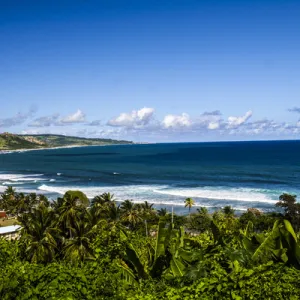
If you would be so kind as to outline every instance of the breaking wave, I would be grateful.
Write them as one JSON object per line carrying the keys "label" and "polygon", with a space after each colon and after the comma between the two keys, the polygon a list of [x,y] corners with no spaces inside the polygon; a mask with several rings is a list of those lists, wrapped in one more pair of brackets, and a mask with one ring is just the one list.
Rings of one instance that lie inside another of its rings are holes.
{"label": "breaking wave", "polygon": [[155,190],[156,193],[175,196],[186,197],[198,198],[214,200],[242,201],[250,202],[275,203],[279,196],[276,191],[256,189],[244,188],[233,188],[221,187],[215,188],[205,187],[203,188],[184,188],[160,190]]}
{"label": "breaking wave", "polygon": [[[31,182],[43,181],[48,180],[41,176],[44,176],[44,174],[33,174],[29,175],[25,174],[5,174],[1,173],[0,176],[0,181],[8,182],[6,183],[9,184],[13,183],[17,184],[17,182]],[[23,183],[19,183],[21,184]]]}
{"label": "breaking wave", "polygon": [[69,190],[80,190],[86,194],[88,198],[92,198],[105,192],[110,192],[114,194],[117,200],[121,201],[126,199],[130,199],[135,203],[140,203],[146,201],[158,205],[184,206],[184,199],[191,196],[195,201],[195,207],[222,207],[231,201],[235,201],[232,205],[237,209],[242,210],[247,210],[247,205],[243,205],[243,202],[263,203],[274,204],[276,203],[279,195],[275,191],[243,188],[233,188],[219,187],[218,189],[206,187],[204,188],[182,188],[172,189],[167,186],[157,185],[136,185],[105,187],[89,187],[67,186],[51,186],[43,184],[38,189],[44,192],[58,194],[63,194]]}

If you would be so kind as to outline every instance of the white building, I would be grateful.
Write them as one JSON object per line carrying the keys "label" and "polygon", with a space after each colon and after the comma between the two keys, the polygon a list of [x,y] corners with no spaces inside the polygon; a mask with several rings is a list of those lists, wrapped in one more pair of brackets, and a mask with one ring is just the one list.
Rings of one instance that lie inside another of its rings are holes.
{"label": "white building", "polygon": [[21,226],[19,225],[14,225],[10,226],[0,227],[0,238],[2,237],[8,239],[8,240],[12,240],[16,239],[19,235],[19,231],[21,228]]}

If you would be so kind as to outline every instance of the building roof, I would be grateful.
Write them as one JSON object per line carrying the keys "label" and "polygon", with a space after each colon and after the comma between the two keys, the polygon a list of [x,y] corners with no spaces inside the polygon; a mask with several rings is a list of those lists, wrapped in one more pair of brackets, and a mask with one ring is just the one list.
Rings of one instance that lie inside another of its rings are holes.
{"label": "building roof", "polygon": [[8,234],[11,233],[15,232],[21,228],[21,226],[19,225],[14,225],[10,226],[0,227],[0,235]]}
{"label": "building roof", "polygon": [[7,217],[7,215],[5,211],[0,211],[0,216],[1,218],[6,217]]}

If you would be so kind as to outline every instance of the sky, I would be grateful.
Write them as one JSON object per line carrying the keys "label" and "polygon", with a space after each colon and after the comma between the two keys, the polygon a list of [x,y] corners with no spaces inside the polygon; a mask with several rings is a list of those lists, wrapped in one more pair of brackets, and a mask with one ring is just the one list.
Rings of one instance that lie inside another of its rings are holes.
{"label": "sky", "polygon": [[189,142],[235,140],[300,139],[300,1],[254,0],[249,1],[151,0],[104,1],[98,0],[0,0],[0,132],[27,133],[52,133],[90,137],[130,139],[136,142]]}

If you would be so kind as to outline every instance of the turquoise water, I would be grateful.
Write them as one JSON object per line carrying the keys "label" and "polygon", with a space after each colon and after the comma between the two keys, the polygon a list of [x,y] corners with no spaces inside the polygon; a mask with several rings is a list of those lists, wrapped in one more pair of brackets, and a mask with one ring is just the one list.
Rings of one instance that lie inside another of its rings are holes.
{"label": "turquoise water", "polygon": [[0,191],[9,185],[13,185],[18,191],[43,193],[53,198],[70,189],[80,189],[90,197],[106,192],[114,193],[118,200],[132,199],[136,202],[142,202],[146,200],[158,206],[174,207],[176,211],[184,211],[184,198],[189,197],[195,198],[196,206],[205,206],[212,210],[228,205],[232,206],[240,212],[245,210],[249,207],[255,207],[265,211],[273,210],[280,194],[286,192],[300,194],[300,141],[265,141],[263,142],[240,142],[194,143],[131,145],[96,147],[87,147],[33,151],[5,154],[0,155]]}

